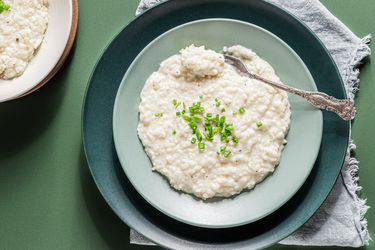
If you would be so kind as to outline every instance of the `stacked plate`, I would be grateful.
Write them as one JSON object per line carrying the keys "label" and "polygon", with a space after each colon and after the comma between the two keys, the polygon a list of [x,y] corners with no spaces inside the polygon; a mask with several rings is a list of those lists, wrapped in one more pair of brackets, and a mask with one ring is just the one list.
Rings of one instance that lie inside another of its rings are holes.
{"label": "stacked plate", "polygon": [[83,138],[87,160],[96,183],[102,194],[115,213],[128,225],[158,244],[175,249],[217,248],[236,249],[262,248],[275,243],[288,236],[304,224],[322,204],[332,188],[343,164],[348,142],[349,124],[333,114],[316,110],[299,98],[290,95],[292,117],[291,126],[288,136],[288,143],[283,152],[281,162],[274,174],[251,191],[242,193],[234,198],[202,202],[189,195],[175,192],[161,175],[151,171],[151,164],[137,136],[139,94],[148,76],[158,68],[159,63],[169,56],[175,54],[182,48],[192,44],[205,46],[219,51],[223,46],[241,44],[254,50],[274,67],[282,80],[293,86],[308,90],[318,90],[340,98],[347,97],[335,64],[318,38],[305,26],[287,12],[267,2],[239,0],[177,0],[163,3],[142,14],[122,30],[109,45],[99,60],[90,80],[86,95],[83,114]]}

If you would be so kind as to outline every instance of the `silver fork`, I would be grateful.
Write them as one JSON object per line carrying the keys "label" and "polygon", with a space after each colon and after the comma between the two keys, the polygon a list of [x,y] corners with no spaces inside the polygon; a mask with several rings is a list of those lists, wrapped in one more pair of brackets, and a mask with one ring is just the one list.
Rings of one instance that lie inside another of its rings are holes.
{"label": "silver fork", "polygon": [[256,74],[250,72],[242,61],[238,58],[230,55],[224,54],[225,62],[235,67],[240,74],[263,82],[272,86],[286,91],[297,95],[302,97],[312,104],[315,108],[323,109],[334,112],[338,115],[345,120],[352,120],[355,116],[356,112],[353,101],[349,99],[338,99],[321,92],[315,92],[305,91],[276,82],[266,79]]}

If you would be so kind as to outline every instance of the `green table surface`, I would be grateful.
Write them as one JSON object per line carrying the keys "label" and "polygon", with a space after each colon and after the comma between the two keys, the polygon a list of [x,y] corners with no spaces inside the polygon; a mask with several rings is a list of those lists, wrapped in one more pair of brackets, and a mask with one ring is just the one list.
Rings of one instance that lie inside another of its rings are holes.
{"label": "green table surface", "polygon": [[[58,74],[45,86],[35,93],[21,99],[0,104],[0,249],[148,249],[152,247],[129,245],[129,229],[109,208],[97,189],[88,170],[82,147],[81,136],[81,109],[85,91],[90,74],[99,56],[112,37],[120,31],[123,26],[133,19],[138,0],[79,0],[79,26],[76,43],[68,60]],[[373,166],[374,152],[374,138],[375,116],[371,109],[375,91],[375,86],[372,82],[375,74],[375,67],[368,58],[361,68],[361,80],[360,91],[356,99],[358,114],[353,124],[353,136],[357,146],[356,155],[360,162],[360,184],[364,187],[361,196],[368,198],[368,205],[375,207],[375,170]],[[349,0],[323,0],[322,2],[340,19],[360,37],[370,33],[375,33],[375,5],[372,0],[353,1]],[[375,212],[370,209],[366,216],[369,222],[370,233],[375,239]],[[290,249],[291,247],[276,245],[271,249]],[[375,249],[374,243],[363,249]],[[292,247],[298,249],[303,247]]]}

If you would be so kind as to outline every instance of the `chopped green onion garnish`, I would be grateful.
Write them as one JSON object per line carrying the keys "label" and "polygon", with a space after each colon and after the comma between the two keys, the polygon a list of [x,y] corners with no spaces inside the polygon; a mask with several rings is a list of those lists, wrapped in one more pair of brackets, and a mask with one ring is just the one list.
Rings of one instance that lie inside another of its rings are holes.
{"label": "chopped green onion garnish", "polygon": [[0,13],[2,13],[4,11],[9,11],[10,9],[10,5],[5,4],[3,1],[4,0],[0,0]]}
{"label": "chopped green onion garnish", "polygon": [[196,128],[195,133],[195,134],[199,142],[203,141],[202,140],[202,136],[198,128],[197,130]]}
{"label": "chopped green onion garnish", "polygon": [[226,118],[225,116],[221,116],[219,121],[219,125],[221,126],[224,125]]}
{"label": "chopped green onion garnish", "polygon": [[233,116],[237,115],[237,111],[234,111],[233,114]]}
{"label": "chopped green onion garnish", "polygon": [[201,115],[197,115],[195,114],[191,116],[192,119],[196,121],[200,121],[204,119],[203,118]]}
{"label": "chopped green onion garnish", "polygon": [[227,126],[225,128],[226,131],[232,131],[234,128],[232,124],[227,124]]}
{"label": "chopped green onion garnish", "polygon": [[189,127],[193,129],[194,130],[196,130],[198,126],[197,123],[194,122],[194,121],[190,121],[192,122],[189,122]]}
{"label": "chopped green onion garnish", "polygon": [[221,127],[217,127],[213,129],[213,134],[215,134],[219,133],[221,129],[219,128]]}
{"label": "chopped green onion garnish", "polygon": [[225,152],[224,155],[225,158],[228,158],[231,153],[231,151],[229,150]]}
{"label": "chopped green onion garnish", "polygon": [[174,129],[172,133],[172,135],[176,135],[176,130]]}
{"label": "chopped green onion garnish", "polygon": [[220,139],[222,142],[226,142],[227,138],[228,137],[224,134],[221,134]]}
{"label": "chopped green onion garnish", "polygon": [[233,127],[230,123],[229,125],[225,126],[224,131],[221,133],[224,134],[226,136],[230,136],[232,133]]}
{"label": "chopped green onion garnish", "polygon": [[159,118],[163,116],[163,113],[157,113],[156,112],[155,117]]}
{"label": "chopped green onion garnish", "polygon": [[[204,108],[202,106],[201,108],[201,103],[202,102],[195,102],[197,103],[193,103],[193,105],[189,107],[189,109],[190,113],[194,113],[200,111],[198,112],[203,112],[204,110]],[[203,108],[203,109],[200,109],[202,108]]]}
{"label": "chopped green onion garnish", "polygon": [[182,102],[178,102],[175,98],[174,100],[173,98],[172,103],[175,107],[176,109],[181,103]]}
{"label": "chopped green onion garnish", "polygon": [[203,133],[204,136],[207,141],[212,141],[212,139],[207,133]]}
{"label": "chopped green onion garnish", "polygon": [[215,102],[216,102],[215,106],[218,107],[220,106],[220,102],[218,98],[215,98]]}
{"label": "chopped green onion garnish", "polygon": [[187,121],[190,122],[192,119],[190,116],[184,115],[183,114],[182,118]]}
{"label": "chopped green onion garnish", "polygon": [[217,125],[219,122],[219,115],[216,115],[214,119],[213,120]]}
{"label": "chopped green onion garnish", "polygon": [[213,135],[213,130],[211,124],[210,126],[206,126],[206,130],[208,130],[209,134],[209,135],[212,139]]}
{"label": "chopped green onion garnish", "polygon": [[256,122],[256,125],[258,128],[264,125],[263,124],[261,121],[257,121],[259,122]]}
{"label": "chopped green onion garnish", "polygon": [[[198,148],[201,150],[205,149],[205,141],[214,141],[214,134],[219,134],[221,142],[227,145],[231,140],[235,144],[237,144],[239,140],[233,135],[234,127],[232,123],[226,123],[226,116],[217,114],[209,113],[205,113],[205,108],[201,106],[201,102],[197,101],[187,108],[186,109],[186,104],[182,101],[183,110],[176,112],[176,116],[179,116],[183,118],[191,129],[194,136],[191,140],[192,145],[198,143]],[[223,156],[227,158],[232,152],[226,148],[228,146],[222,146],[219,150],[218,154],[223,154]],[[182,104],[175,99],[174,99],[173,98],[172,102],[174,106]],[[215,97],[216,107],[218,107],[221,105],[219,99]],[[226,109],[222,106],[220,109],[221,113],[226,112]],[[239,109],[241,113],[245,112],[244,106]],[[199,99],[202,100],[204,96],[199,96]],[[173,135],[175,135],[177,131],[173,130]],[[190,114],[185,114],[187,109]],[[237,114],[238,110],[232,113]]]}

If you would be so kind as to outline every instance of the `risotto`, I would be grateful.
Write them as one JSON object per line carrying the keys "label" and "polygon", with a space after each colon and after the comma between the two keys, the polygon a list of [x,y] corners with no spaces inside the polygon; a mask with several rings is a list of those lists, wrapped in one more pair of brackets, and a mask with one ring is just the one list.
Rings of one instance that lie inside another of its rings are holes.
{"label": "risotto", "polygon": [[[141,99],[139,110],[138,134],[153,165],[152,169],[165,176],[172,187],[200,198],[227,197],[237,194],[244,190],[253,188],[275,170],[278,165],[290,123],[290,105],[286,93],[253,79],[242,76],[231,66],[225,63],[223,55],[207,49],[192,45],[181,50],[179,54],[171,56],[161,63],[159,70],[150,75],[141,93]],[[242,59],[251,71],[271,80],[280,81],[272,67],[251,50],[239,45],[223,49]]]}

